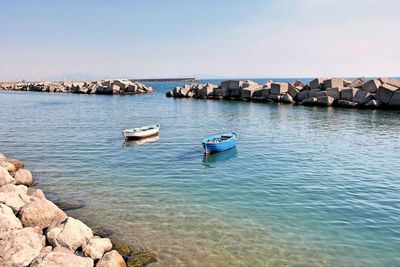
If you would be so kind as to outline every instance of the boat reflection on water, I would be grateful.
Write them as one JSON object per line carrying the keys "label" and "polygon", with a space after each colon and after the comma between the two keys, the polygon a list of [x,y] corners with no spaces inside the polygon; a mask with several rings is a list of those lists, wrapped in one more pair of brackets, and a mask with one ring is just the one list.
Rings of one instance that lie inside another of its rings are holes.
{"label": "boat reflection on water", "polygon": [[139,145],[143,145],[147,143],[157,142],[160,138],[159,135],[155,135],[150,137],[141,139],[128,141],[125,140],[123,144],[123,147],[126,148]]}
{"label": "boat reflection on water", "polygon": [[234,158],[237,154],[237,149],[235,146],[234,148],[221,152],[209,154],[204,154],[203,157],[203,164],[206,165],[212,164],[218,162],[224,162]]}

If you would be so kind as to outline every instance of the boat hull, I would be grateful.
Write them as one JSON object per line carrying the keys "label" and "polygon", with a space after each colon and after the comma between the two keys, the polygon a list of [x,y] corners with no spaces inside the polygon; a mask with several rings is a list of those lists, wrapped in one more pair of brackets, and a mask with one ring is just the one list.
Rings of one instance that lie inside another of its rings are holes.
{"label": "boat hull", "polygon": [[[232,138],[226,141],[217,143],[210,143],[206,141],[203,141],[202,144],[206,154],[215,153],[225,151],[233,148],[236,147],[237,143],[237,135],[234,133],[232,133]],[[213,137],[208,137],[210,138],[214,138],[219,136],[211,136]]]}
{"label": "boat hull", "polygon": [[137,140],[146,138],[158,135],[160,127],[159,125],[158,125],[153,128],[148,130],[142,131],[137,131],[127,130],[123,131],[123,135],[126,140]]}

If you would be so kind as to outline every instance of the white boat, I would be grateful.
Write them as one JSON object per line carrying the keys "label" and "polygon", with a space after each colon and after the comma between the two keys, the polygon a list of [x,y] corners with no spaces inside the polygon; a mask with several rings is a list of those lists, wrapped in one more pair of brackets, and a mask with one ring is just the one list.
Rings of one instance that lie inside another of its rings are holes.
{"label": "white boat", "polygon": [[159,122],[158,124],[147,126],[140,127],[129,129],[124,130],[122,134],[126,140],[135,139],[139,139],[146,138],[152,136],[158,135],[160,127],[160,126]]}

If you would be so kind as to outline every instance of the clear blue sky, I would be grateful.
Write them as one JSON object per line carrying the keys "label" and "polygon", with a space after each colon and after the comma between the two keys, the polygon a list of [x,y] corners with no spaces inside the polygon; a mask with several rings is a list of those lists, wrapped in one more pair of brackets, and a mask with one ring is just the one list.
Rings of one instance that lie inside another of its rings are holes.
{"label": "clear blue sky", "polygon": [[283,0],[279,1],[255,0],[213,0],[82,1],[32,1],[0,1],[1,18],[0,29],[1,36],[0,49],[0,80],[33,79],[68,76],[77,72],[83,77],[129,77],[133,78],[152,77],[171,77],[196,75],[202,77],[297,77],[326,76],[400,76],[400,0]]}

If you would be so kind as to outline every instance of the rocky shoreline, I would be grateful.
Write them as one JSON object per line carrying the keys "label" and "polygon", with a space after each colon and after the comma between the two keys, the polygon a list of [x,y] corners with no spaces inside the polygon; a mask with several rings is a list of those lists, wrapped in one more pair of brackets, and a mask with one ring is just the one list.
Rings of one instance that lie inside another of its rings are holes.
{"label": "rocky shoreline", "polygon": [[47,81],[41,82],[0,82],[0,90],[15,91],[33,91],[40,92],[63,93],[88,94],[98,94],[115,95],[138,94],[149,93],[154,92],[152,88],[147,86],[140,82],[123,79],[118,79],[114,80],[90,81],[59,82],[51,82]]}
{"label": "rocky shoreline", "polygon": [[338,106],[354,108],[369,108],[376,109],[381,108],[400,109],[400,80],[392,80],[387,78],[369,79],[362,77],[354,80],[349,80],[338,78],[315,78],[308,84],[303,84],[300,80],[293,83],[269,81],[262,85],[250,80],[245,81],[233,80],[223,81],[220,85],[210,84],[188,84],[182,87],[177,87],[172,91],[166,93],[166,97],[209,99],[218,99],[256,101],[275,102],[313,106]]}
{"label": "rocky shoreline", "polygon": [[123,244],[100,236],[80,220],[70,217],[52,202],[46,198],[42,190],[33,187],[34,182],[31,172],[24,168],[24,163],[19,160],[6,158],[1,152],[0,155],[0,266],[27,266],[34,267],[57,266],[81,266],[112,267],[140,267],[157,261],[155,253],[144,251],[135,251]]}

